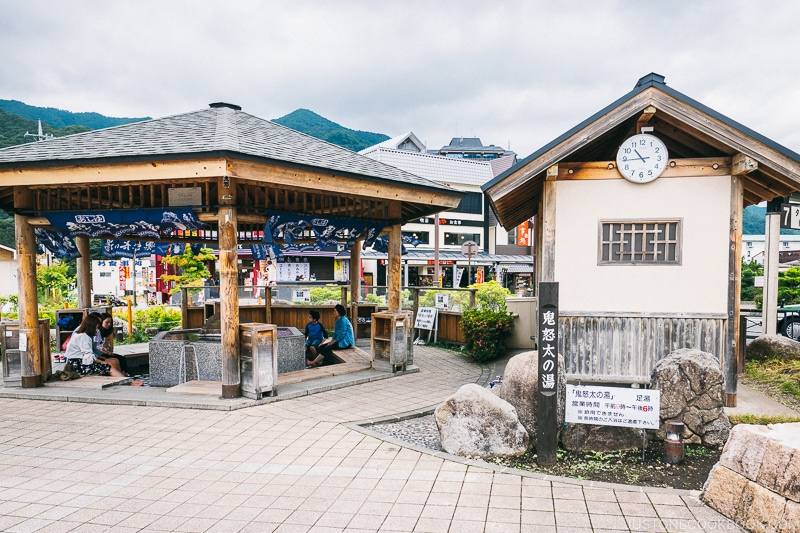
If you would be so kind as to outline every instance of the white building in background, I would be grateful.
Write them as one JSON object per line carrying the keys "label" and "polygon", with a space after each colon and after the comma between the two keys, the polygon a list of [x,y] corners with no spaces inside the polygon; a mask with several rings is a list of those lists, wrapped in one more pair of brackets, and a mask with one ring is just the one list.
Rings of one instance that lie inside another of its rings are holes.
{"label": "white building in background", "polygon": [[13,294],[17,294],[18,290],[17,275],[17,253],[15,249],[0,244],[0,296],[8,296]]}
{"label": "white building in background", "polygon": [[94,295],[112,295],[119,298],[134,294],[134,287],[137,298],[149,298],[156,288],[155,267],[149,256],[147,259],[136,259],[134,267],[133,259],[115,259],[93,260],[91,268],[92,272],[92,291]]}
{"label": "white building in background", "polygon": [[[765,235],[742,235],[742,259],[747,262],[754,261],[764,265]],[[784,263],[800,259],[800,235],[781,235],[779,246],[779,262]]]}
{"label": "white building in background", "polygon": [[[442,283],[444,287],[457,286],[487,280],[498,274],[513,273],[508,283],[515,283],[514,276],[531,273],[533,269],[530,247],[510,249],[509,232],[498,225],[480,187],[516,162],[515,154],[492,145],[484,147],[478,138],[454,138],[451,144],[434,153],[428,150],[412,131],[362,150],[359,154],[466,193],[457,208],[439,214],[438,232]],[[435,217],[431,216],[408,222],[401,227],[403,235],[417,239],[421,243],[415,248],[408,246],[409,256],[404,258],[404,284],[425,286],[435,284],[433,253],[435,249],[436,233]],[[461,254],[461,246],[468,241],[476,242],[482,253],[471,261]],[[461,279],[467,269],[472,271],[472,280]],[[379,286],[382,273],[379,268],[376,273]],[[368,259],[370,254],[362,254],[362,259]],[[507,247],[502,251],[497,249],[498,245]]]}

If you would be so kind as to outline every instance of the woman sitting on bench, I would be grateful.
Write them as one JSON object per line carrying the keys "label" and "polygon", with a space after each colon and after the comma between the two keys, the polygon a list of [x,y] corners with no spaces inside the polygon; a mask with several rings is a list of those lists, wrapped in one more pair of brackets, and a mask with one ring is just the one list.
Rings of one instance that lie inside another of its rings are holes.
{"label": "woman sitting on bench", "polygon": [[113,316],[107,312],[101,313],[94,312],[89,314],[96,316],[100,322],[98,331],[94,338],[95,348],[94,347],[95,357],[99,356],[106,359],[115,359],[119,364],[120,370],[128,377],[127,365],[124,357],[113,353],[114,349],[114,335],[115,331],[113,323]]}
{"label": "woman sitting on bench", "polygon": [[351,323],[346,316],[346,309],[342,304],[336,304],[335,309],[337,316],[332,337],[323,340],[318,346],[318,357],[308,366],[319,366],[326,362],[330,363],[334,362],[333,350],[341,350],[351,348],[355,343],[353,328]]}
{"label": "woman sitting on bench", "polygon": [[117,377],[125,377],[124,373],[120,370],[119,363],[116,359],[106,358],[102,356],[96,356],[93,349],[93,340],[100,326],[100,321],[96,316],[87,315],[83,320],[78,328],[71,336],[65,354],[66,361],[73,365],[75,371],[82,375],[94,374]]}

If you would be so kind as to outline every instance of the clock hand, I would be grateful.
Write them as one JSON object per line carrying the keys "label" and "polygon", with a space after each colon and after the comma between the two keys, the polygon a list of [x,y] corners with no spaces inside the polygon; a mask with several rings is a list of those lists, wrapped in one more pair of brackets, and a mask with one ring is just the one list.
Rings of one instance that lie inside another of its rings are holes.
{"label": "clock hand", "polygon": [[638,158],[639,159],[643,161],[643,163],[647,161],[645,160],[650,158],[649,157],[645,158],[646,157],[641,156],[641,154],[639,154],[638,150],[634,149],[634,152],[637,154]]}

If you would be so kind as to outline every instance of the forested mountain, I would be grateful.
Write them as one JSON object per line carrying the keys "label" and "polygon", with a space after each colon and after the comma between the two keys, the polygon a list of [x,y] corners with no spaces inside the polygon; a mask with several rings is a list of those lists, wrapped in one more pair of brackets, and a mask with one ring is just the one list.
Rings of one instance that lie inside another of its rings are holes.
{"label": "forested mountain", "polygon": [[0,109],[23,118],[34,121],[41,120],[54,128],[59,129],[69,126],[82,126],[93,130],[135,122],[149,119],[151,117],[133,118],[123,118],[109,117],[93,112],[83,112],[75,113],[54,108],[31,106],[15,100],[0,100]]}
{"label": "forested mountain", "polygon": [[[11,114],[0,109],[0,148],[11,146],[34,141],[31,137],[26,138],[24,133],[36,134],[38,130],[38,121],[34,120],[29,120],[13,114]],[[43,134],[51,134],[57,137],[85,131],[90,131],[91,128],[79,125],[71,125],[56,129],[42,121]]]}
{"label": "forested mountain", "polygon": [[271,121],[276,123],[325,141],[338,145],[356,152],[391,138],[383,134],[348,129],[321,116],[307,109],[298,109],[286,115]]}
{"label": "forested mountain", "polygon": [[[752,205],[745,208],[743,214],[743,235],[761,235],[765,234],[766,207],[764,206]],[[800,231],[785,229],[781,229],[781,234],[795,235],[800,234]]]}

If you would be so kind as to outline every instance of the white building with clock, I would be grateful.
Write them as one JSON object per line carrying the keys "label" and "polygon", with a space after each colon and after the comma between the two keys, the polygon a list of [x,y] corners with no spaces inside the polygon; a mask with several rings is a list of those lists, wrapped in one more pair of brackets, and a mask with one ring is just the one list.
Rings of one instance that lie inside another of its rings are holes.
{"label": "white building with clock", "polygon": [[726,378],[727,403],[735,406],[738,363],[738,329],[742,247],[742,207],[785,196],[800,189],[800,155],[667,86],[663,76],[653,73],[638,80],[634,89],[482,186],[502,226],[512,227],[534,216],[534,249],[536,280],[559,282],[559,350],[564,354],[568,379],[583,382],[648,383],[654,363],[677,348],[692,347],[717,355]]}

